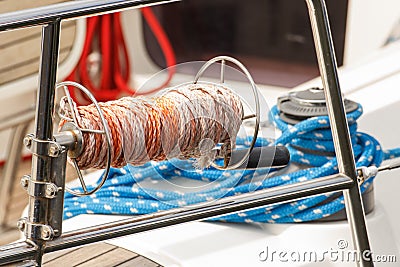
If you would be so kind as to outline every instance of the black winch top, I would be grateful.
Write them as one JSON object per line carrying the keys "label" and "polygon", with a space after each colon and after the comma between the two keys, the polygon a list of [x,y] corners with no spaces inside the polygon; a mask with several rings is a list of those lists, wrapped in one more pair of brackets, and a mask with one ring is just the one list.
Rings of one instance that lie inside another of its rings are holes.
{"label": "black winch top", "polygon": [[[284,121],[291,124],[295,124],[303,120],[307,119],[311,117],[320,116],[324,116],[328,115],[328,114],[324,92],[322,88],[311,88],[300,91],[296,91],[292,92],[287,95],[278,98],[278,108],[280,112],[280,118]],[[344,102],[346,113],[354,112],[358,107],[358,103],[350,100],[344,99]]]}

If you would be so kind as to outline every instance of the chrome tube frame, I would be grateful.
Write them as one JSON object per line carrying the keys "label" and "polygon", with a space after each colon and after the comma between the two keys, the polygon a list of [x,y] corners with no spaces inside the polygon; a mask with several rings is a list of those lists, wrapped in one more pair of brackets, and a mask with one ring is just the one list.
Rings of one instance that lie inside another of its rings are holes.
{"label": "chrome tube frame", "polygon": [[134,8],[140,8],[153,5],[167,3],[175,2],[180,0],[87,0],[83,1],[72,1],[30,9],[21,10],[21,11],[12,12],[0,15],[0,31],[5,31],[22,28],[50,24],[56,21],[61,21],[112,13]]}
{"label": "chrome tube frame", "polygon": [[360,266],[373,266],[372,255],[369,242],[365,219],[365,214],[361,198],[357,177],[354,157],[347,119],[341,92],[337,68],[337,64],[326,6],[324,0],[306,0],[308,7],[310,19],[312,27],[314,40],[321,77],[323,84],[334,144],[338,165],[338,172],[349,177],[353,180],[353,185],[347,190],[343,190],[348,221],[350,225],[354,247],[361,255],[366,255],[357,264]]}
{"label": "chrome tube frame", "polygon": [[[338,160],[339,174],[310,181],[268,189],[200,204],[142,216],[64,234],[57,238],[47,240],[39,237],[43,233],[27,232],[27,241],[0,247],[0,265],[23,260],[33,260],[34,264],[41,265],[42,253],[49,252],[117,237],[181,223],[205,219],[262,206],[329,192],[344,191],[348,218],[351,228],[355,248],[360,252],[369,251],[369,244],[363,209],[357,179],[353,152],[338,79],[336,62],[326,8],[324,0],[306,0],[312,26],[320,71],[325,90],[335,147]],[[35,147],[36,151],[32,161],[32,180],[40,183],[51,182],[57,174],[53,158],[48,156],[49,146],[48,141],[53,139],[52,131],[53,127],[52,122],[59,44],[60,24],[62,20],[72,19],[119,11],[126,9],[174,1],[144,0],[91,0],[87,1],[77,1],[0,15],[0,31],[43,25],[41,65],[36,119],[35,138],[40,141]],[[29,202],[29,223],[37,225],[46,226],[52,216],[50,200],[40,196],[36,196],[37,192],[33,192]],[[372,266],[373,262],[363,257],[360,266]],[[36,230],[41,228],[31,228]]]}
{"label": "chrome tube frame", "polygon": [[[135,217],[65,233],[59,238],[47,242],[43,252],[52,252],[73,247],[114,238],[169,226],[192,221],[197,221],[215,217],[221,215],[252,209],[271,204],[284,202],[313,195],[344,190],[350,187],[353,183],[350,178],[340,174],[336,174],[331,176],[323,177],[295,184],[266,189],[231,197],[224,198],[211,202],[207,202],[198,204]],[[23,242],[14,244],[15,247],[9,247],[5,253],[0,253],[0,264],[10,263],[12,260],[32,257],[36,251],[34,247]]]}

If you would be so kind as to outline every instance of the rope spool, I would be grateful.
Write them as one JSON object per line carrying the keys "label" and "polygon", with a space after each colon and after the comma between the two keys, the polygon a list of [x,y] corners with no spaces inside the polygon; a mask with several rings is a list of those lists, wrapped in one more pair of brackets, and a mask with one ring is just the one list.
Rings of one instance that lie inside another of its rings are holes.
{"label": "rope spool", "polygon": [[[164,90],[151,99],[127,97],[99,104],[111,133],[111,167],[122,167],[128,163],[134,165],[141,165],[149,161],[160,161],[176,157],[180,159],[197,158],[197,167],[202,168],[209,166],[217,155],[214,149],[217,144],[221,144],[220,156],[224,156],[233,148],[243,117],[243,108],[240,98],[233,91],[222,85],[207,83],[190,83]],[[89,132],[83,132],[83,151],[76,159],[79,169],[105,168],[107,149],[105,136]],[[60,104],[60,113],[65,118],[72,118],[74,114],[79,128],[95,130],[104,130],[99,115],[94,104],[84,106],[70,105],[70,99],[63,98]],[[68,120],[64,119],[59,123],[61,128]]]}
{"label": "rope spool", "polygon": [[[226,56],[218,56],[206,62],[200,69],[192,82],[184,84],[161,91],[158,95],[150,99],[126,97],[118,100],[103,103],[99,103],[88,89],[76,82],[66,81],[59,83],[55,88],[64,90],[65,97],[61,101],[58,114],[61,119],[60,125],[60,132],[69,131],[75,138],[75,143],[68,149],[68,161],[74,166],[83,190],[66,188],[69,193],[78,196],[90,195],[98,191],[105,183],[110,171],[110,167],[122,167],[129,163],[133,165],[141,165],[150,161],[161,161],[175,157],[181,159],[195,158],[194,167],[201,169],[210,166],[222,170],[231,170],[250,164],[257,163],[262,155],[269,158],[263,161],[264,165],[279,167],[286,165],[289,160],[289,153],[285,147],[267,147],[253,152],[258,134],[260,118],[260,105],[256,86],[249,72],[243,64],[236,59]],[[254,103],[254,114],[244,114],[241,98],[225,86],[224,78],[227,61],[234,64],[246,77],[251,87]],[[255,119],[253,136],[246,150],[235,151],[235,142],[242,120]],[[81,170],[89,168],[105,168],[104,172],[96,186],[87,186]],[[219,84],[204,82],[199,80],[210,66],[221,61],[220,80]],[[69,86],[77,89],[91,101],[91,105],[78,107],[72,98]],[[219,165],[213,160],[223,158],[223,165]]]}

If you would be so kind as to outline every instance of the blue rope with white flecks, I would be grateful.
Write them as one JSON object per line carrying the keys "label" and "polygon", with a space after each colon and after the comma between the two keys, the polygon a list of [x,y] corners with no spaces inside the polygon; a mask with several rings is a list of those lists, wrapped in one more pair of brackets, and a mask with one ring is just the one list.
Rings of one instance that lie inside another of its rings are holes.
{"label": "blue rope with white flecks", "polygon": [[[238,170],[222,171],[211,168],[200,170],[196,170],[191,167],[192,161],[173,160],[160,162],[150,162],[142,166],[136,167],[128,165],[120,169],[112,168],[105,184],[100,190],[91,196],[77,197],[66,192],[64,207],[64,218],[69,218],[81,214],[87,213],[136,215],[150,213],[245,193],[287,184],[291,184],[337,173],[337,163],[336,158],[325,154],[335,152],[329,127],[329,120],[327,116],[315,117],[305,120],[293,126],[280,119],[278,110],[276,106],[270,111],[270,116],[275,125],[282,131],[281,136],[273,143],[287,146],[291,155],[291,162],[308,166],[308,168],[299,170],[288,174],[278,175],[274,170],[267,168],[259,168],[255,170]],[[343,196],[339,196],[328,202],[326,200],[332,197],[332,193],[307,198],[282,204],[276,204],[247,211],[218,217],[210,220],[237,222],[258,222],[281,223],[313,221],[329,216],[343,209],[344,205]],[[347,115],[357,167],[374,165],[379,166],[383,160],[400,156],[400,148],[383,151],[377,140],[368,134],[357,131],[357,120],[362,114],[361,104],[357,109]],[[144,187],[141,183],[145,182],[156,185],[161,179],[171,184],[176,183],[176,179],[194,181],[208,182],[210,186],[194,192],[185,192],[179,189],[167,190],[156,189],[152,186]],[[361,192],[365,192],[375,178],[371,177],[360,186]],[[251,137],[237,139],[238,147],[249,144]],[[266,139],[258,138],[255,146],[264,146],[270,144]]]}

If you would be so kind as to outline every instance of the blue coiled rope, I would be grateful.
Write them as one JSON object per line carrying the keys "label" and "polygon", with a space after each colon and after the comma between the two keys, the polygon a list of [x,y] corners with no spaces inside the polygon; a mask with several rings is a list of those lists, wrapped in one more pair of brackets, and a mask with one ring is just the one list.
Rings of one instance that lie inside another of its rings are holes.
{"label": "blue coiled rope", "polygon": [[[96,194],[86,197],[76,197],[66,192],[64,207],[64,218],[69,218],[81,214],[115,214],[132,215],[145,214],[217,199],[224,197],[246,193],[268,188],[310,180],[319,177],[337,173],[337,165],[336,158],[326,154],[335,152],[329,127],[329,120],[327,116],[315,117],[305,120],[293,126],[286,123],[279,118],[279,111],[275,105],[270,112],[271,119],[283,134],[273,143],[287,146],[291,155],[291,162],[307,166],[307,168],[283,175],[273,175],[275,171],[268,168],[260,168],[256,170],[242,170],[220,171],[213,168],[202,170],[193,170],[191,161],[172,160],[161,162],[151,162],[139,167],[127,166],[120,169],[112,168],[105,184]],[[277,204],[212,219],[221,221],[238,222],[253,222],[286,223],[311,221],[321,219],[344,209],[343,195],[328,202],[325,201],[333,194],[325,194],[283,204]],[[347,115],[357,167],[374,165],[379,166],[383,160],[400,156],[400,148],[383,151],[377,140],[368,134],[357,131],[357,119],[362,115],[362,106]],[[176,179],[184,179],[207,182],[211,185],[192,192],[185,192],[176,186],[171,190],[161,190],[141,186],[141,182],[149,182],[156,185],[161,180],[168,181],[172,185]],[[361,192],[365,192],[373,181],[374,177],[370,177],[360,186]],[[237,143],[238,147],[249,144],[250,138],[238,138]],[[264,146],[269,144],[267,140],[259,138],[255,146]]]}

